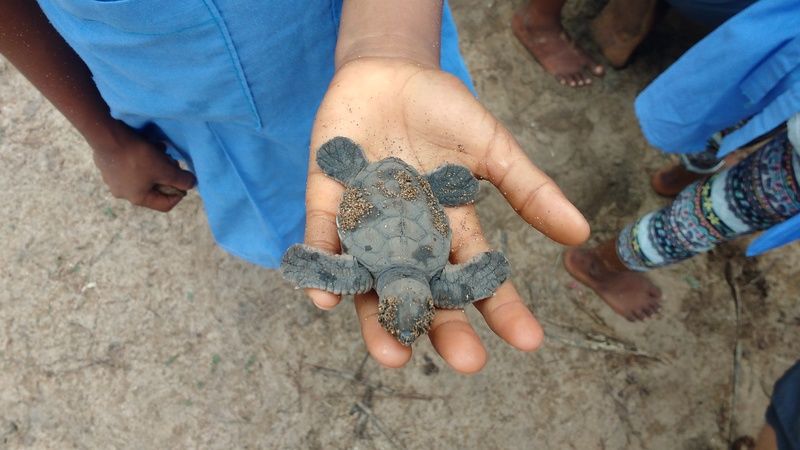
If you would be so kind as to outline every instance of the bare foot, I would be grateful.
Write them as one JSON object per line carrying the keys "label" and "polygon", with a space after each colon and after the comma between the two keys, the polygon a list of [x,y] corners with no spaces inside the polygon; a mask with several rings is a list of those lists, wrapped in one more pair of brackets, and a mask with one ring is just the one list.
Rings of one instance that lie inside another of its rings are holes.
{"label": "bare foot", "polygon": [[552,22],[534,25],[526,11],[520,11],[515,14],[512,21],[512,29],[515,35],[547,72],[553,74],[561,84],[574,87],[592,84],[590,73],[596,76],[601,76],[605,73],[603,66],[596,63],[577,47],[566,33],[557,19]]}
{"label": "bare foot", "polygon": [[658,8],[658,0],[610,0],[601,12],[599,16],[592,21],[591,28],[593,39],[600,47],[604,55],[613,68],[620,68],[626,65],[633,52],[649,33],[653,26]]}
{"label": "bare foot", "polygon": [[595,249],[568,249],[563,256],[564,267],[576,280],[589,287],[599,296],[618,314],[631,321],[643,320],[658,312],[661,306],[661,290],[656,286],[643,274],[627,270],[615,270],[608,267]]}
{"label": "bare foot", "polygon": [[650,182],[653,189],[657,194],[667,197],[675,197],[685,188],[692,183],[708,175],[700,174],[688,171],[682,164],[678,163],[673,165],[664,167],[660,169],[652,175]]}

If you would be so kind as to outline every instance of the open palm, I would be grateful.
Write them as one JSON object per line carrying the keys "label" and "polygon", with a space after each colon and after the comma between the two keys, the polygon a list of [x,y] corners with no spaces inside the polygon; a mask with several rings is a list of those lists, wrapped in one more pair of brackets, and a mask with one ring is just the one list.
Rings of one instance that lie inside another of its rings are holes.
{"label": "open palm", "polygon": [[[312,136],[307,195],[306,244],[336,253],[340,248],[335,219],[344,186],[325,175],[316,164],[314,151],[335,136],[346,136],[358,143],[372,162],[390,156],[399,157],[422,172],[429,172],[446,163],[465,165],[477,176],[494,184],[523,219],[557,242],[574,246],[587,240],[589,229],[584,218],[564,196],[551,179],[533,165],[510,134],[472,95],[458,79],[439,70],[421,67],[408,60],[367,58],[350,62],[338,70],[318,112]],[[527,351],[536,349],[542,341],[542,329],[508,280],[498,290],[494,297],[474,303],[492,330],[514,347]],[[438,310],[429,331],[432,345],[455,370],[474,373],[485,365],[486,352],[462,310]],[[399,368],[410,359],[411,349],[402,345],[378,324],[377,296],[373,293],[356,296],[355,303],[367,349],[382,365]],[[446,209],[452,228],[451,263],[460,263],[489,248],[472,205]],[[339,304],[340,296],[309,288],[308,294],[319,308],[330,309]]]}

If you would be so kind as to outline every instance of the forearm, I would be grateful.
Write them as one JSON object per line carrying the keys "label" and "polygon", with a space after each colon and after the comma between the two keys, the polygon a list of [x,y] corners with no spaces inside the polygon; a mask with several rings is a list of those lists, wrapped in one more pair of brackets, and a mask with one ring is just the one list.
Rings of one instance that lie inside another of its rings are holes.
{"label": "forearm", "polygon": [[347,62],[366,57],[405,58],[430,67],[439,67],[441,21],[443,1],[438,0],[344,0],[343,10],[336,50],[336,65],[337,69]]}
{"label": "forearm", "polygon": [[83,135],[93,147],[106,147],[118,138],[115,134],[122,125],[110,116],[108,107],[101,97],[91,77],[91,73],[79,57],[50,24],[35,1],[31,0],[5,0],[0,7],[0,52],[58,109]]}

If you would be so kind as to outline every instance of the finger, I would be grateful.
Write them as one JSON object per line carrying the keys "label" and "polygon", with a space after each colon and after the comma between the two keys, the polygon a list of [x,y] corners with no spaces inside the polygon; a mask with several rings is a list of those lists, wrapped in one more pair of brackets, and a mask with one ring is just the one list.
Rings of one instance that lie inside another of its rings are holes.
{"label": "finger", "polygon": [[484,108],[475,99],[460,82],[444,84],[409,106],[410,112],[425,118],[424,124],[417,124],[438,148],[457,149],[458,160],[467,164],[474,174],[489,180],[502,191],[509,202],[525,220],[555,241],[575,246],[588,238],[589,226],[581,214],[566,198],[551,179],[533,165],[508,131]]}
{"label": "finger", "polygon": [[475,167],[478,175],[491,181],[502,193],[507,200],[520,216],[548,237],[560,243],[568,245],[577,245],[587,240],[589,235],[589,226],[585,219],[577,209],[564,195],[554,182],[531,162],[508,131],[498,123],[482,159],[483,163]]}
{"label": "finger", "polygon": [[392,368],[398,368],[403,366],[410,360],[412,352],[410,347],[405,347],[383,328],[378,321],[378,300],[375,292],[366,294],[356,295],[354,301],[361,328],[362,335],[369,353],[381,365]]}
{"label": "finger", "polygon": [[435,316],[428,334],[434,348],[447,363],[455,370],[462,373],[476,373],[484,367],[487,359],[487,353],[478,336],[470,324],[463,310],[438,310]]}
{"label": "finger", "polygon": [[541,326],[523,300],[511,281],[507,281],[499,287],[494,296],[475,303],[475,306],[483,316],[488,326],[499,336],[512,346],[522,351],[535,351],[541,346],[544,340],[544,333]]}
{"label": "finger", "polygon": [[[329,178],[316,167],[316,163],[312,163],[307,182],[306,205],[306,218],[305,241],[307,245],[337,254],[340,250],[340,245],[336,223],[336,215],[343,189],[339,183]],[[328,310],[335,307],[341,300],[340,296],[332,293],[316,289],[306,289],[307,294],[317,307]]]}
{"label": "finger", "polygon": [[533,164],[510,133],[495,118],[470,96],[448,100],[435,98],[422,104],[433,110],[441,110],[439,117],[451,117],[450,111],[461,111],[461,120],[442,121],[434,118],[429,125],[432,131],[440,132],[444,131],[458,138],[449,143],[446,138],[440,145],[450,148],[463,148],[463,153],[459,152],[461,162],[467,164],[474,174],[491,182],[500,190],[511,205],[526,221],[555,241],[569,245],[578,245],[588,238],[589,226],[583,216],[569,201],[551,179]]}
{"label": "finger", "polygon": [[183,197],[188,194],[186,191],[175,188],[174,186],[161,184],[157,184],[154,188],[156,190],[160,193],[167,196],[179,196]]}
{"label": "finger", "polygon": [[159,181],[162,184],[172,186],[183,191],[187,191],[193,188],[196,184],[196,179],[193,173],[176,167],[171,167],[170,172],[164,176],[161,177]]}
{"label": "finger", "polygon": [[193,173],[182,169],[177,165],[175,161],[166,154],[161,154],[162,158],[159,165],[156,177],[158,183],[166,186],[170,186],[183,191],[187,191],[193,188],[196,184],[196,179]]}
{"label": "finger", "polygon": [[159,192],[154,188],[146,194],[143,200],[137,205],[162,212],[167,212],[172,209],[182,200],[183,196],[177,195],[165,195]]}
{"label": "finger", "polygon": [[[487,324],[497,335],[516,348],[525,351],[532,351],[540,347],[543,340],[543,330],[510,281],[507,281],[500,286],[492,297],[473,303],[483,316]],[[467,261],[477,254],[490,250],[481,228],[473,206],[448,209],[448,214],[453,225],[453,244],[451,259],[454,263],[458,263]]]}

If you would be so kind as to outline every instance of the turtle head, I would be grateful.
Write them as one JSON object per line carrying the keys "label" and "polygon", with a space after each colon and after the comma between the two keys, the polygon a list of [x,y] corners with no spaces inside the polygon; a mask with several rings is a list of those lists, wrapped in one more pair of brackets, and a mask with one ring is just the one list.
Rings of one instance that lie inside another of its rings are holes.
{"label": "turtle head", "polygon": [[380,300],[379,305],[378,319],[383,328],[390,332],[399,342],[406,346],[410,346],[421,335],[427,333],[434,315],[434,307],[429,284],[425,281],[414,278],[397,278],[384,285],[379,291]]}

